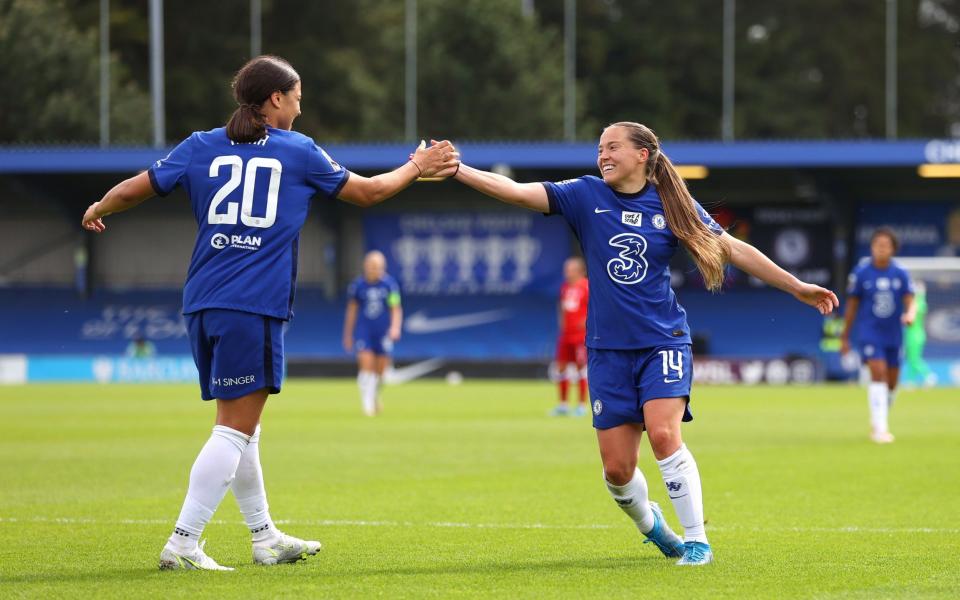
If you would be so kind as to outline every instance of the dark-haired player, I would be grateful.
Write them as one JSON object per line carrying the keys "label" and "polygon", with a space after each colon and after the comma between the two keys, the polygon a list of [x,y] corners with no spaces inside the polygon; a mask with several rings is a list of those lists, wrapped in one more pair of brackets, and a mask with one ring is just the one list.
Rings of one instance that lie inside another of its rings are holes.
{"label": "dark-haired player", "polygon": [[858,323],[858,339],[861,356],[869,369],[868,399],[871,425],[871,439],[877,443],[892,443],[895,437],[889,432],[888,417],[895,396],[902,359],[903,325],[911,325],[915,319],[914,288],[910,276],[893,258],[898,248],[898,240],[893,230],[887,227],[879,227],[872,235],[870,245],[871,256],[862,259],[849,275],[844,330],[841,337],[841,353],[849,353],[851,332],[854,322]]}
{"label": "dark-haired player", "polygon": [[369,206],[385,200],[423,176],[432,176],[443,170],[454,172],[459,157],[448,141],[418,148],[398,169],[370,178],[354,175],[333,161],[312,139],[290,129],[300,113],[301,80],[289,62],[275,56],[259,56],[243,66],[232,81],[238,106],[225,127],[194,133],[145,172],[121,182],[85,211],[82,227],[101,234],[105,229],[102,218],[133,207],[153,196],[165,196],[181,185],[187,193],[199,228],[183,292],[183,301],[192,351],[200,376],[201,398],[217,402],[216,426],[192,466],[186,497],[174,530],[160,555],[160,569],[230,570],[211,559],[197,542],[229,487],[233,492],[252,535],[254,562],[261,564],[292,562],[317,553],[320,543],[293,538],[277,530],[269,514],[259,457],[260,419],[268,395],[280,393],[283,371],[283,324],[291,318],[296,280],[299,235],[314,195]]}

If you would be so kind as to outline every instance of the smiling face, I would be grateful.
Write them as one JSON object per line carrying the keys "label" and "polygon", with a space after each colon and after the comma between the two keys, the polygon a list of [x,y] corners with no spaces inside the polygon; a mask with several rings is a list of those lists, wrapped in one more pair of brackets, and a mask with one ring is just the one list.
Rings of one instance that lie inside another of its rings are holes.
{"label": "smiling face", "polygon": [[603,132],[599,140],[597,165],[605,182],[618,191],[638,191],[646,181],[646,169],[649,152],[646,148],[637,148],[629,138],[627,129],[620,126],[609,126]]}

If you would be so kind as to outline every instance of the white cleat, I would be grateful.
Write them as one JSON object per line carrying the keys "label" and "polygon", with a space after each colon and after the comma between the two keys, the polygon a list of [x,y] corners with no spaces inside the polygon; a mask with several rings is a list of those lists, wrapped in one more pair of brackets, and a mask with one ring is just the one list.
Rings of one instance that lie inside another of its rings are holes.
{"label": "white cleat", "polygon": [[878,444],[887,444],[895,442],[895,437],[891,433],[887,431],[873,431],[871,434],[871,440]]}
{"label": "white cleat", "polygon": [[317,554],[321,548],[321,543],[316,541],[306,541],[281,533],[277,541],[269,545],[263,545],[253,544],[253,558],[255,563],[262,565],[272,565],[296,562]]}
{"label": "white cleat", "polygon": [[165,545],[160,555],[159,566],[159,570],[200,570],[223,571],[233,571],[233,568],[219,565],[214,559],[205,554],[203,550],[206,540],[202,540],[194,552],[182,553],[176,550],[169,544]]}

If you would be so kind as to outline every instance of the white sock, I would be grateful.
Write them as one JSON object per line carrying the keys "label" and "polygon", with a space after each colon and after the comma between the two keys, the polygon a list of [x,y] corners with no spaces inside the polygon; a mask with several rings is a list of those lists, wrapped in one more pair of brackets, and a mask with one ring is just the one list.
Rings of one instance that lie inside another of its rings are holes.
{"label": "white sock", "polygon": [[888,409],[888,413],[894,404],[896,395],[896,390],[889,390],[889,387],[888,389],[888,403],[887,401]]}
{"label": "white sock", "polygon": [[684,542],[695,541],[708,544],[704,524],[701,482],[698,469],[695,459],[683,443],[679,450],[665,459],[657,461],[664,481],[678,517],[684,529]]}
{"label": "white sock", "polygon": [[372,417],[376,413],[377,376],[373,371],[360,371],[358,375],[358,386],[360,391],[362,407],[365,414]]}
{"label": "white sock", "polygon": [[613,498],[624,512],[633,520],[640,531],[645,534],[653,529],[655,517],[649,505],[647,484],[643,475],[639,469],[635,469],[634,475],[630,481],[621,486],[614,485],[604,478],[607,487]]}
{"label": "white sock", "polygon": [[212,517],[223,498],[235,475],[241,456],[249,441],[249,436],[228,427],[218,425],[213,428],[211,436],[199,453],[191,469],[188,490],[174,532],[169,539],[169,543],[180,550],[190,550],[194,549],[205,527]]}
{"label": "white sock", "polygon": [[871,382],[868,386],[868,400],[870,409],[871,423],[872,428],[875,432],[884,433],[888,431],[888,388],[885,382]]}
{"label": "white sock", "polygon": [[271,545],[279,538],[279,533],[270,516],[259,455],[259,443],[261,428],[259,424],[241,456],[231,488],[247,526],[251,531],[253,543]]}

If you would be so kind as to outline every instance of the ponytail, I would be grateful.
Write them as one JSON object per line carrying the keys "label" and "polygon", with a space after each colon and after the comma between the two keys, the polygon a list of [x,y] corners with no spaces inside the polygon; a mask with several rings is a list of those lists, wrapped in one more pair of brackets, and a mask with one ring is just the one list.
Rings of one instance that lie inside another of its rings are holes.
{"label": "ponytail", "polygon": [[266,134],[266,122],[263,114],[258,106],[251,104],[241,104],[231,116],[226,126],[227,136],[233,141],[239,143],[251,143],[262,139]]}
{"label": "ponytail", "polygon": [[707,288],[712,291],[718,291],[722,286],[725,275],[725,265],[729,257],[729,249],[724,241],[707,227],[700,217],[685,182],[676,170],[669,158],[658,150],[655,156],[653,171],[653,179],[661,198],[667,223],[674,234],[685,246],[693,259],[705,282]]}
{"label": "ponytail", "polygon": [[289,62],[277,56],[263,55],[250,60],[238,71],[233,80],[232,85],[234,96],[239,106],[231,116],[226,126],[227,136],[233,141],[239,143],[253,143],[266,137],[266,118],[261,109],[264,103],[276,92],[285,94],[295,87],[301,79]]}
{"label": "ponytail", "polygon": [[630,139],[636,148],[645,148],[650,152],[647,164],[647,176],[656,186],[663,205],[665,218],[670,229],[690,253],[709,290],[718,291],[722,286],[725,274],[725,265],[729,259],[729,247],[720,237],[711,231],[701,219],[688,188],[668,157],[661,151],[658,138],[652,130],[642,124],[631,122],[619,122],[609,125],[626,128]]}

